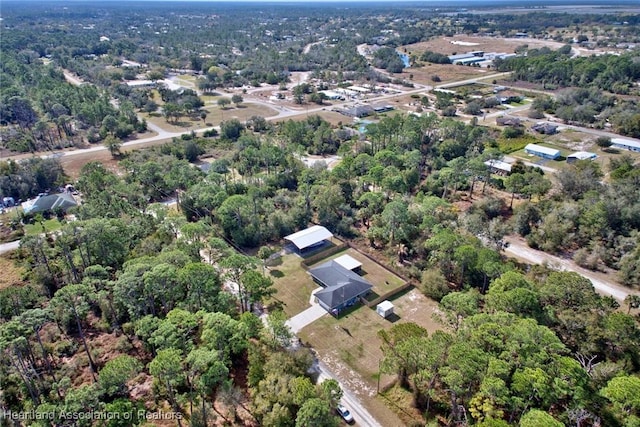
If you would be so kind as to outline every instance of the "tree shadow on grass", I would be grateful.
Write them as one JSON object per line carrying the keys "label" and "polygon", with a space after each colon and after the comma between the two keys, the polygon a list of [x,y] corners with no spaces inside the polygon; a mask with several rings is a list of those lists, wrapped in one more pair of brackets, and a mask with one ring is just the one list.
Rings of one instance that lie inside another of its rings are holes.
{"label": "tree shadow on grass", "polygon": [[276,278],[280,278],[284,277],[284,273],[280,270],[274,269],[276,270],[269,270],[270,275]]}

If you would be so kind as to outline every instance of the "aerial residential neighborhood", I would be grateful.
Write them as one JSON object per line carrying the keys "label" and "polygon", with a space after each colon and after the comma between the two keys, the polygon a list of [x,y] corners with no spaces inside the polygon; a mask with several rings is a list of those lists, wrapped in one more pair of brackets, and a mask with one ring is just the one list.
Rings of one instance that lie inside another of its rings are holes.
{"label": "aerial residential neighborhood", "polygon": [[108,1],[6,1],[0,7],[0,420],[2,426],[174,426],[385,427],[420,426],[627,427],[640,425],[640,9],[637,2],[436,2]]}

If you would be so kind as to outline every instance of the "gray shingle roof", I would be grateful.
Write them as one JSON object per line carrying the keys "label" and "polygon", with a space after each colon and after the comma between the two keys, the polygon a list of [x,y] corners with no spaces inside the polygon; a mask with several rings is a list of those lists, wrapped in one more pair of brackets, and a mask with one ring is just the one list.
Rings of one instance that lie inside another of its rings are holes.
{"label": "gray shingle roof", "polygon": [[31,203],[25,202],[23,205],[23,209],[25,213],[36,213],[48,211],[53,211],[59,208],[65,210],[78,204],[71,194],[67,193],[61,193],[59,194],[55,194],[44,196],[40,196]]}
{"label": "gray shingle roof", "polygon": [[322,264],[308,271],[316,280],[327,286],[314,295],[327,306],[332,309],[339,306],[347,301],[364,294],[371,290],[372,286],[369,282],[354,272],[349,270],[332,260]]}

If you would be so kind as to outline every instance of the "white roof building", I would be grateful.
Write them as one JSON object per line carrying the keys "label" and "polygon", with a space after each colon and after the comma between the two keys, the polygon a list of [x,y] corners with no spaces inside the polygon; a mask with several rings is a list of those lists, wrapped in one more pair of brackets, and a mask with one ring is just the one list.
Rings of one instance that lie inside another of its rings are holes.
{"label": "white roof building", "polygon": [[552,159],[556,159],[561,154],[559,150],[535,144],[528,144],[524,149],[526,153],[536,155],[540,157]]}
{"label": "white roof building", "polygon": [[342,256],[335,258],[334,261],[343,267],[347,269],[352,271],[357,269],[361,267],[362,263],[349,255],[342,255]]}
{"label": "white roof building", "polygon": [[385,318],[394,313],[394,306],[390,301],[386,300],[377,305],[376,310],[377,313],[381,316]]}
{"label": "white roof building", "polygon": [[486,165],[491,169],[503,172],[510,173],[512,168],[512,164],[499,160],[488,160],[483,163]]}
{"label": "white roof building", "polygon": [[333,237],[333,234],[324,227],[319,225],[316,225],[292,234],[284,238],[292,243],[300,250],[313,246]]}
{"label": "white roof building", "polygon": [[597,157],[596,153],[582,151],[578,151],[567,156],[567,162],[569,163],[574,162],[580,160],[589,160],[596,159]]}
{"label": "white roof building", "polygon": [[632,151],[640,152],[640,142],[632,140],[625,139],[619,138],[613,138],[611,139],[612,145],[613,147],[626,149]]}

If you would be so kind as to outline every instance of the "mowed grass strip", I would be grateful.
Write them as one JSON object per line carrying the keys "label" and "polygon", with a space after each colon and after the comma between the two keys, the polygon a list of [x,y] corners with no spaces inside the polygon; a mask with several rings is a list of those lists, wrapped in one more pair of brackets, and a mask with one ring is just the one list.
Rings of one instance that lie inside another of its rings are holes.
{"label": "mowed grass strip", "polygon": [[301,259],[298,255],[291,253],[281,257],[281,263],[269,269],[269,276],[273,279],[275,288],[277,292],[267,304],[274,306],[280,306],[288,317],[292,317],[309,307],[309,301],[312,291],[318,287],[313,281],[311,277],[300,265]]}

